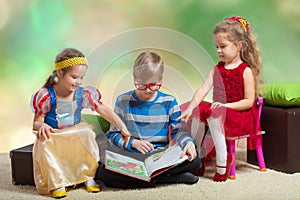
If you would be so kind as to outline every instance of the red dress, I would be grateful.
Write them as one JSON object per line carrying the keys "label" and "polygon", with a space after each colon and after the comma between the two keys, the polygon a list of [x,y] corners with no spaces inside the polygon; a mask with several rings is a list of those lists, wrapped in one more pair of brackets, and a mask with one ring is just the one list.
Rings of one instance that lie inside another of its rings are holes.
{"label": "red dress", "polygon": [[[225,135],[227,139],[233,138],[248,137],[255,136],[257,132],[257,124],[258,110],[255,102],[252,108],[246,110],[240,111],[225,107],[219,107],[214,109],[210,109],[211,103],[203,101],[199,105],[199,109],[195,109],[192,117],[200,116],[200,121],[207,123],[207,119],[211,116],[216,117],[221,117],[224,127]],[[228,103],[235,102],[244,99],[244,88],[243,73],[245,69],[248,65],[245,63],[241,63],[237,68],[233,69],[225,69],[224,62],[219,62],[217,66],[214,67],[213,84],[213,102]],[[253,149],[253,144],[248,144],[248,148]],[[183,111],[187,107],[187,103],[185,106],[182,106]]]}

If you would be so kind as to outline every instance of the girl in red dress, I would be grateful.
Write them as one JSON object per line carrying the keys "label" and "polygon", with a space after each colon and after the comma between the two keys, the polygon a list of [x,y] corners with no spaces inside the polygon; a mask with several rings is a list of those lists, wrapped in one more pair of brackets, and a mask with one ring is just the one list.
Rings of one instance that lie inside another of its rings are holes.
{"label": "girl in red dress", "polygon": [[[254,34],[250,27],[248,22],[243,17],[232,17],[225,19],[216,26],[213,32],[213,37],[216,47],[218,55],[221,60],[216,66],[212,68],[207,77],[198,90],[194,94],[192,99],[187,108],[182,114],[180,118],[187,122],[192,115],[194,109],[198,107],[201,121],[207,123],[210,129],[216,150],[216,159],[217,171],[213,178],[214,181],[226,181],[232,161],[232,157],[229,153],[227,156],[225,137],[239,137],[245,135],[256,135],[256,125],[258,113],[255,103],[258,95],[260,86],[262,82],[261,75],[261,68],[262,64],[259,53]],[[213,102],[209,103],[203,101],[211,88],[213,88]]]}

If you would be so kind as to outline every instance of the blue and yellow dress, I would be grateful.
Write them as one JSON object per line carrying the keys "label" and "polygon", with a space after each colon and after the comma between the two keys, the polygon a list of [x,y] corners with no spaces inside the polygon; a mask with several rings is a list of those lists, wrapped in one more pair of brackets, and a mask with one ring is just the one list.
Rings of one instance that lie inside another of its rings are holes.
{"label": "blue and yellow dress", "polygon": [[44,141],[38,140],[35,141],[33,149],[34,179],[37,190],[40,194],[48,194],[53,190],[61,187],[65,187],[85,182],[94,178],[95,173],[98,166],[99,156],[99,150],[95,138],[95,134],[89,125],[81,121],[81,112],[83,108],[89,108],[95,111],[101,103],[101,94],[95,87],[79,87],[76,91],[74,101],[70,102],[60,101],[56,99],[55,90],[51,87],[43,88],[33,94],[30,105],[34,113],[44,117],[44,122],[56,129],[55,133],[51,134],[49,139]]}

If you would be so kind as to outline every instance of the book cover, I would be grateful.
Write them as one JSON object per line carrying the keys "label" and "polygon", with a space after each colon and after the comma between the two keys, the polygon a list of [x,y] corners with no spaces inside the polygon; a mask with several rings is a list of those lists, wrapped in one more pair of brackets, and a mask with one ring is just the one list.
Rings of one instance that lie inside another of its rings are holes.
{"label": "book cover", "polygon": [[177,144],[170,147],[165,150],[151,155],[142,161],[107,150],[105,154],[105,168],[109,170],[129,176],[149,182],[153,177],[183,162],[189,158],[186,155],[182,158],[180,158],[182,151],[181,147]]}

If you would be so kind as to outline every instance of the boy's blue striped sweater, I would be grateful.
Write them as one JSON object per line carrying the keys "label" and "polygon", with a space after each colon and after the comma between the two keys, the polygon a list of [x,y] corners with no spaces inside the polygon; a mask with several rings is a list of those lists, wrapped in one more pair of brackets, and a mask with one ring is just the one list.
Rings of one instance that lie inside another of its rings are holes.
{"label": "boy's blue striped sweater", "polygon": [[[170,137],[171,138],[176,141],[183,148],[189,141],[193,141],[189,134],[187,132],[185,128],[183,128],[180,120],[175,121],[181,114],[180,108],[176,100],[173,96],[158,91],[156,98],[150,102],[146,102],[139,99],[136,95],[134,91],[130,91],[121,95],[117,98],[114,110],[124,122],[132,136],[127,147],[125,147],[125,142],[121,138],[120,131],[115,126],[111,125],[110,129],[107,136],[111,141],[114,144],[129,151],[138,151],[134,148],[131,145],[133,139],[147,140],[157,148],[163,147],[169,144]],[[169,136],[169,126],[171,130],[171,132]]]}

